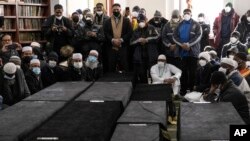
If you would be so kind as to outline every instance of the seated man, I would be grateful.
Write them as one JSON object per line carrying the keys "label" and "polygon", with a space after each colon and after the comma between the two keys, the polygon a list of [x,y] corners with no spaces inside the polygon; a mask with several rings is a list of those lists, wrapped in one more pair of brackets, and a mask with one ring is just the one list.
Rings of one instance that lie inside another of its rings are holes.
{"label": "seated man", "polygon": [[[153,81],[152,83],[155,84],[170,84],[172,85],[173,93],[175,97],[175,99],[179,99],[180,82],[179,78],[180,79],[182,71],[173,65],[172,64],[168,64],[165,55],[159,55],[158,58],[158,63],[151,67],[150,73]],[[176,114],[175,107],[174,103],[169,103],[169,115],[168,121],[172,124],[176,124]],[[174,74],[173,76],[171,75]]]}
{"label": "seated man", "polygon": [[69,71],[71,78],[72,81],[79,81],[83,80],[84,75],[82,58],[82,54],[80,53],[75,53],[72,55],[72,59],[70,64]]}
{"label": "seated man", "polygon": [[99,63],[98,58],[98,52],[96,50],[92,50],[90,51],[85,63],[84,70],[84,79],[87,81],[94,81],[98,79],[98,78],[102,76],[103,72],[103,68],[101,63]]}
{"label": "seated man", "polygon": [[40,75],[41,77],[40,61],[37,59],[32,59],[30,62],[30,66],[28,71],[25,74],[25,78],[26,80],[31,93],[32,94],[33,94],[41,90],[43,87],[42,81]]}
{"label": "seated man", "polygon": [[220,66],[219,71],[223,72],[227,77],[229,79],[233,81],[234,83],[243,93],[248,92],[250,91],[249,85],[248,84],[244,77],[242,77],[238,71],[239,70],[236,70],[238,66],[237,62],[232,59],[228,58],[222,58],[221,61],[221,68]]}
{"label": "seated man", "polygon": [[20,101],[31,94],[27,86],[23,73],[20,69],[17,69],[16,65],[13,63],[6,63],[3,68],[3,70],[0,70],[0,96],[4,97],[3,98],[3,104],[10,106]]}
{"label": "seated man", "polygon": [[231,102],[243,120],[248,124],[250,124],[249,114],[249,110],[248,103],[246,97],[237,87],[231,80],[227,80],[226,76],[224,73],[220,72],[214,72],[211,77],[211,86],[209,91],[207,95],[206,93],[203,98],[204,98],[204,100],[212,102]]}

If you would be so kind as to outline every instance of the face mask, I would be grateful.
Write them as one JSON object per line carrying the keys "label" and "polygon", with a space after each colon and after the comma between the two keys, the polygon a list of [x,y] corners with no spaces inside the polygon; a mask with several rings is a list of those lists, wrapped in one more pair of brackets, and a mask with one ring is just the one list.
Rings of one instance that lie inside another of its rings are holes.
{"label": "face mask", "polygon": [[204,18],[202,17],[198,17],[198,22],[204,22]]}
{"label": "face mask", "polygon": [[26,63],[24,64],[29,64],[31,59],[32,59],[32,56],[26,56],[24,57],[22,62]]}
{"label": "face mask", "polygon": [[41,73],[41,69],[39,67],[36,67],[32,68],[32,71],[37,75],[39,75]]}
{"label": "face mask", "polygon": [[82,68],[83,64],[82,62],[74,62],[73,66],[78,69]]}
{"label": "face mask", "polygon": [[234,37],[232,37],[231,36],[230,41],[232,44],[236,43],[238,39]]}
{"label": "face mask", "polygon": [[250,17],[247,17],[247,21],[250,22]]}
{"label": "face mask", "polygon": [[234,55],[229,55],[229,58],[232,59],[234,58]]}
{"label": "face mask", "polygon": [[138,15],[138,12],[134,12],[136,11],[132,12],[132,17],[136,17],[137,19]]}
{"label": "face mask", "polygon": [[201,65],[202,67],[206,65],[207,62],[204,60],[199,60],[200,67]]}
{"label": "face mask", "polygon": [[231,11],[231,7],[227,6],[226,8],[225,6],[225,12],[228,13]]}
{"label": "face mask", "polygon": [[87,60],[92,63],[97,62],[97,58],[94,56],[88,56]]}
{"label": "face mask", "polygon": [[159,62],[157,63],[159,68],[164,68],[165,63],[163,62]]}
{"label": "face mask", "polygon": [[189,21],[191,19],[191,15],[187,14],[184,15],[184,20]]}
{"label": "face mask", "polygon": [[178,18],[174,18],[173,21],[175,23],[179,22],[179,19]]}
{"label": "face mask", "polygon": [[157,21],[153,21],[156,23],[154,24],[159,24],[161,22]]}
{"label": "face mask", "polygon": [[99,14],[99,16],[103,14],[103,11],[97,11],[98,12],[96,12],[98,16]]}
{"label": "face mask", "polygon": [[222,67],[220,67],[218,71],[223,72],[225,75],[227,71],[228,70]]}
{"label": "face mask", "polygon": [[55,61],[50,61],[48,62],[49,66],[49,67],[54,68],[57,64],[57,62]]}
{"label": "face mask", "polygon": [[140,22],[139,25],[140,28],[144,28],[145,26],[145,22]]}
{"label": "face mask", "polygon": [[78,21],[79,23],[79,17],[74,17],[72,18],[73,22],[77,23]]}
{"label": "face mask", "polygon": [[115,17],[119,17],[120,16],[120,12],[113,12],[113,14]]}
{"label": "face mask", "polygon": [[56,19],[61,20],[63,16],[56,16]]}

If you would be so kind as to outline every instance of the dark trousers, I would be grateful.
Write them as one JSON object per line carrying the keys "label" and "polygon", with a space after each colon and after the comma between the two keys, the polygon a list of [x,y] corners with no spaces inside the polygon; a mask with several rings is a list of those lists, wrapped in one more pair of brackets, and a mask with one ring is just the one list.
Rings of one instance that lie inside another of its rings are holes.
{"label": "dark trousers", "polygon": [[221,52],[224,45],[230,42],[230,38],[221,38],[220,44],[219,45],[216,50],[217,51],[217,55],[220,59],[221,57]]}
{"label": "dark trousers", "polygon": [[147,72],[148,68],[146,64],[144,63],[134,63],[134,80],[135,78],[134,82],[137,83],[143,83],[147,84],[148,83]]}
{"label": "dark trousers", "polygon": [[127,50],[127,48],[125,47],[120,47],[118,51],[113,49],[110,49],[109,52],[109,62],[108,60],[109,64],[108,64],[109,66],[109,72],[123,71],[127,71],[127,73],[129,69],[128,68]]}
{"label": "dark trousers", "polygon": [[181,69],[181,58],[179,57],[174,57],[170,56],[172,57],[168,56],[167,59],[167,63],[171,64],[175,66],[180,69]]}
{"label": "dark trousers", "polygon": [[185,95],[188,89],[191,91],[192,91],[195,83],[195,79],[197,67],[197,61],[198,59],[194,57],[185,57],[181,59],[181,65],[182,75],[180,79],[181,83],[181,90],[180,94],[183,95]]}

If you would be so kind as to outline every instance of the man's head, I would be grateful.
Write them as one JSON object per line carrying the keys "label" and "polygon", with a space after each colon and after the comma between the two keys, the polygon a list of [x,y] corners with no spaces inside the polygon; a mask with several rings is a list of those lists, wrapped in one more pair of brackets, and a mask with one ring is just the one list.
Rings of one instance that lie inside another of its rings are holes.
{"label": "man's head", "polygon": [[230,58],[222,58],[221,60],[221,64],[219,70],[220,71],[227,75],[238,67],[238,66],[237,62]]}
{"label": "man's head", "polygon": [[47,62],[49,66],[49,67],[54,68],[57,64],[58,60],[58,56],[57,53],[52,51],[53,52],[50,52],[47,58]]}
{"label": "man's head", "polygon": [[130,9],[131,8],[127,7],[125,9],[125,15],[126,17],[130,15]]}
{"label": "man's head", "polygon": [[198,16],[198,21],[199,23],[203,23],[205,21],[205,17],[204,13],[200,13]]}
{"label": "man's head", "polygon": [[192,11],[189,9],[185,9],[183,12],[183,16],[184,20],[189,21],[191,19],[192,15]]}
{"label": "man's head", "polygon": [[222,89],[222,88],[227,81],[226,75],[222,72],[218,71],[216,71],[213,73],[212,74],[210,81],[212,86],[216,88]]}
{"label": "man's head", "polygon": [[162,54],[158,56],[157,63],[160,68],[164,67],[167,61],[166,56]]}
{"label": "man's head", "polygon": [[93,63],[97,62],[99,53],[95,50],[91,50],[89,53],[88,58],[87,56],[87,61],[91,63]]}
{"label": "man's head", "polygon": [[34,74],[35,73],[36,75],[40,75],[41,71],[40,66],[40,60],[38,59],[32,59],[30,62],[30,70],[32,70]]}
{"label": "man's head", "polygon": [[209,53],[207,52],[201,52],[199,55],[199,62],[200,66],[204,67],[205,65],[211,61],[211,57]]}
{"label": "man's head", "polygon": [[57,4],[54,6],[54,10],[55,16],[59,18],[60,17],[62,17],[63,11],[63,6],[59,4]]}
{"label": "man's head", "polygon": [[157,24],[161,22],[161,19],[162,15],[160,11],[156,10],[154,14],[154,22]]}
{"label": "man's head", "polygon": [[210,51],[215,49],[213,47],[208,45],[209,46],[205,46],[204,51]]}
{"label": "man's head", "polygon": [[234,59],[238,64],[238,68],[236,69],[241,70],[246,68],[247,57],[247,54],[243,52],[238,52],[240,53],[235,54]]}
{"label": "man's head", "polygon": [[212,50],[210,51],[209,52],[209,53],[211,57],[211,59],[216,59],[217,57],[217,52],[213,50]]}
{"label": "man's head", "polygon": [[3,46],[8,44],[12,44],[12,39],[11,35],[7,34],[6,34],[2,36],[2,44]]}
{"label": "man's head", "polygon": [[102,15],[103,13],[103,4],[101,3],[97,3],[96,6],[96,14],[98,15]]}
{"label": "man's head", "polygon": [[77,12],[73,12],[71,17],[73,22],[76,23],[78,23],[80,19],[79,13]]}
{"label": "man's head", "polygon": [[112,8],[113,14],[115,17],[119,17],[120,16],[121,8],[120,4],[116,3],[114,4],[113,4]]}
{"label": "man's head", "polygon": [[3,70],[7,76],[9,78],[13,78],[14,74],[15,75],[17,68],[15,64],[11,62],[7,63],[6,63],[3,68]]}
{"label": "man's head", "polygon": [[85,21],[88,26],[89,24],[89,26],[93,24],[93,14],[90,12],[89,11],[86,15]]}
{"label": "man's head", "polygon": [[225,10],[226,13],[228,13],[232,10],[233,6],[231,2],[228,2],[225,6],[224,10]]}
{"label": "man's head", "polygon": [[72,55],[72,59],[73,65],[76,69],[78,69],[82,68],[83,64],[82,61],[82,54],[80,53],[75,53]]}
{"label": "man's head", "polygon": [[19,69],[21,65],[21,61],[20,57],[16,56],[11,56],[9,60],[9,62],[11,62],[15,64]]}
{"label": "man's head", "polygon": [[22,58],[24,58],[28,56],[29,57],[31,57],[33,54],[33,50],[31,46],[26,46],[22,48]]}
{"label": "man's head", "polygon": [[137,18],[137,22],[140,24],[138,24],[140,28],[144,28],[146,25],[146,18],[143,14],[139,14]]}
{"label": "man's head", "polygon": [[172,20],[176,23],[180,21],[180,15],[179,10],[173,10],[172,13],[172,17],[171,15]]}
{"label": "man's head", "polygon": [[230,40],[231,44],[237,44],[239,40],[240,36],[240,33],[237,31],[235,31],[231,33],[231,35]]}

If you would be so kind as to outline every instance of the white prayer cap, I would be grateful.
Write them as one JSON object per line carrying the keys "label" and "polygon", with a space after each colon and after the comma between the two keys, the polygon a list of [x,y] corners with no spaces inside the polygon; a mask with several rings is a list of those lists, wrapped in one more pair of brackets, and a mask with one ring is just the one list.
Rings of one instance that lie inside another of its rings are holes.
{"label": "white prayer cap", "polygon": [[26,46],[22,48],[22,52],[31,51],[32,51],[32,47],[30,46]]}
{"label": "white prayer cap", "polygon": [[10,62],[5,64],[3,69],[5,73],[10,74],[14,74],[16,71],[16,65],[14,63]]}
{"label": "white prayer cap", "polygon": [[30,62],[30,64],[39,64],[40,66],[40,60],[38,59],[32,59]]}
{"label": "white prayer cap", "polygon": [[82,61],[82,54],[80,53],[74,53],[72,57],[72,59],[81,59]]}
{"label": "white prayer cap", "polygon": [[237,62],[230,58],[222,58],[221,61],[221,63],[227,64],[235,68],[235,70],[238,66]]}
{"label": "white prayer cap", "polygon": [[39,49],[41,45],[39,44],[41,43],[36,42],[33,42],[29,45],[32,47],[39,47]]}
{"label": "white prayer cap", "polygon": [[158,60],[166,60],[166,56],[162,54],[158,56]]}
{"label": "white prayer cap", "polygon": [[95,56],[96,56],[100,55],[99,54],[96,50],[92,50],[88,53]]}
{"label": "white prayer cap", "polygon": [[210,53],[208,54],[217,55],[217,52],[213,50],[212,50],[208,52]]}
{"label": "white prayer cap", "polygon": [[209,53],[207,52],[202,52],[199,54],[199,58],[201,58],[201,57],[207,60],[208,61],[210,61],[211,57]]}

